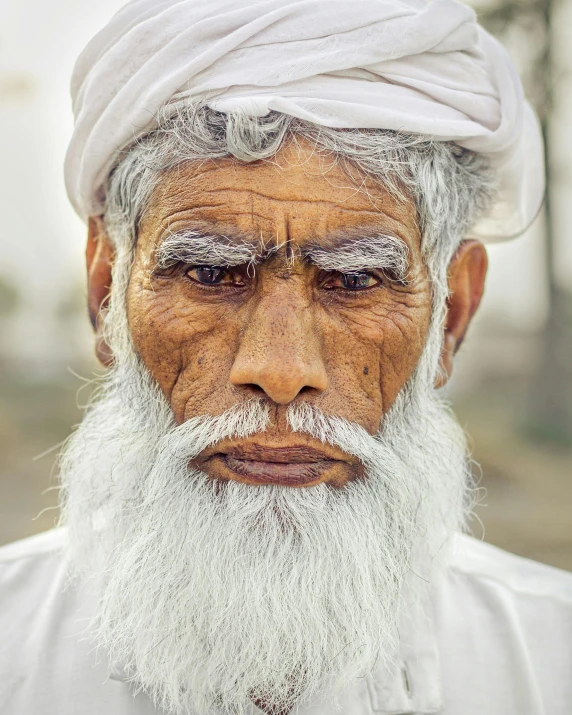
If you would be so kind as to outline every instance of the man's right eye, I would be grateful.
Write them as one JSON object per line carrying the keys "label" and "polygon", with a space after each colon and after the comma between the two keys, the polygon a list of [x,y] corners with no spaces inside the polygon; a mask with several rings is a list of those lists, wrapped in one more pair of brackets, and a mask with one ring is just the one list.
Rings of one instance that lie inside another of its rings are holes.
{"label": "man's right eye", "polygon": [[189,279],[202,285],[209,286],[229,285],[240,286],[245,285],[244,281],[238,272],[230,270],[226,268],[217,266],[200,265],[193,267],[186,271],[186,275]]}

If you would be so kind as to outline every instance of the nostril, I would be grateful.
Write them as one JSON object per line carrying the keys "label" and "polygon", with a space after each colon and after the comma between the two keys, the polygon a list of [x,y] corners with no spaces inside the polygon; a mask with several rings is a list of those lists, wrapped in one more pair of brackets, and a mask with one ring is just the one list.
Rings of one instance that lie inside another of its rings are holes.
{"label": "nostril", "polygon": [[318,394],[322,391],[320,389],[313,387],[309,385],[306,385],[301,388],[297,394],[297,396],[303,395],[308,396],[315,396],[313,395]]}
{"label": "nostril", "polygon": [[266,397],[266,393],[264,389],[259,385],[255,383],[246,383],[239,385],[240,389],[249,392],[253,397],[257,398],[262,397]]}

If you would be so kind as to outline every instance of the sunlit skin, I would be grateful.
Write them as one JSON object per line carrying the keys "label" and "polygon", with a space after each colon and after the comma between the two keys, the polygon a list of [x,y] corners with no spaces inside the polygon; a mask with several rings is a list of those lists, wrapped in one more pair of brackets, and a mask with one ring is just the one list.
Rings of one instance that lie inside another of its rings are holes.
{"label": "sunlit skin", "polygon": [[[302,143],[285,147],[274,162],[239,163],[231,158],[181,166],[164,174],[140,227],[128,293],[128,313],[134,347],[168,399],[177,423],[201,414],[220,414],[240,401],[263,396],[273,407],[272,427],[264,434],[245,440],[228,440],[202,453],[196,462],[211,478],[255,484],[272,482],[298,488],[326,482],[338,488],[363,474],[357,460],[336,449],[290,432],[284,419],[286,408],[296,401],[304,400],[361,425],[373,435],[417,364],[427,337],[431,307],[430,283],[421,257],[419,228],[413,202],[398,199],[371,181],[359,190],[341,169]],[[320,270],[300,257],[308,243],[333,248],[343,231],[365,232],[375,229],[400,239],[408,247],[409,267],[406,286],[375,270],[348,275]],[[164,239],[182,228],[231,237],[235,240],[262,240],[265,246],[280,246],[271,258],[253,267],[241,266],[227,270],[214,266],[179,265],[168,270],[157,270],[156,251]],[[451,296],[442,359],[445,375],[451,374],[453,356],[481,299],[486,271],[486,252],[481,244],[471,241],[463,243],[450,267]],[[109,291],[112,252],[100,218],[90,220],[88,255],[90,309],[94,320]],[[104,362],[111,358],[100,338],[97,352]]]}
{"label": "sunlit skin", "polygon": [[[128,317],[135,349],[167,398],[178,424],[196,415],[219,414],[242,401],[263,397],[272,407],[272,425],[265,434],[239,440],[228,440],[203,452],[195,462],[211,479],[240,481],[247,484],[276,483],[289,488],[311,487],[324,481],[336,489],[365,475],[356,459],[336,449],[290,431],[284,418],[287,406],[304,400],[361,425],[373,435],[417,364],[427,337],[431,311],[431,288],[421,256],[417,217],[412,201],[400,201],[369,180],[359,191],[341,169],[302,144],[285,147],[274,162],[244,164],[228,159],[181,166],[164,174],[140,226],[128,293]],[[409,266],[406,285],[379,271],[354,272],[349,276],[322,270],[302,259],[304,248],[311,244],[331,248],[348,229],[358,236],[374,229],[402,240],[408,248]],[[232,237],[235,242],[261,240],[265,246],[280,246],[272,258],[253,267],[240,266],[229,270],[215,266],[179,264],[165,271],[157,268],[157,251],[167,236],[183,229]],[[451,375],[453,359],[482,296],[487,263],[484,247],[476,241],[463,242],[451,264],[449,273],[450,297],[441,359],[443,371],[438,387]],[[105,365],[113,359],[98,330],[100,313],[109,293],[113,252],[100,216],[90,219],[87,255],[90,312],[97,334],[97,355]],[[271,706],[256,700],[257,706],[275,715]]]}

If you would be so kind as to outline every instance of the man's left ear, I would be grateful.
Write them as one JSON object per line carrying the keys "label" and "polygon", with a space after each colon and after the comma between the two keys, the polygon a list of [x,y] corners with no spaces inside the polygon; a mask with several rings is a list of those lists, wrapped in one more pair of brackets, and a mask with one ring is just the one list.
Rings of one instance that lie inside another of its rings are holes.
{"label": "man's left ear", "polygon": [[469,325],[480,303],[483,294],[488,262],[486,250],[483,244],[475,240],[468,240],[461,243],[450,264],[448,274],[449,297],[447,303],[447,315],[445,323],[444,340],[440,360],[440,370],[435,382],[435,387],[440,388],[447,383],[452,374],[454,356],[460,347],[462,343]]}

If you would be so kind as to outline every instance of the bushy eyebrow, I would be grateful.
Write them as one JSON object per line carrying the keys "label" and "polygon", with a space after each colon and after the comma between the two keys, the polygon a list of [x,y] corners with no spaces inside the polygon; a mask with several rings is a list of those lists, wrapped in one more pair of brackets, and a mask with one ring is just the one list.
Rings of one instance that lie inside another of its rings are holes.
{"label": "bushy eyebrow", "polygon": [[239,242],[227,236],[210,234],[206,232],[193,230],[182,230],[168,235],[157,248],[155,256],[157,269],[166,269],[180,262],[192,265],[236,266],[256,262],[257,258],[257,246],[255,242],[243,241]]}
{"label": "bushy eyebrow", "polygon": [[324,270],[346,272],[376,269],[387,271],[393,278],[402,283],[406,283],[409,270],[409,248],[404,241],[394,236],[382,233],[378,233],[365,236],[358,236],[345,239],[329,247],[313,244],[303,250],[304,258],[316,266]]}
{"label": "bushy eyebrow", "polygon": [[[395,280],[406,284],[409,267],[409,249],[406,243],[395,236],[380,232],[356,232],[344,233],[330,241],[328,246],[312,242],[296,253],[306,261],[323,270],[346,272],[377,269],[387,271]],[[169,234],[158,247],[155,254],[157,268],[166,269],[178,263],[193,265],[210,265],[228,267],[262,262],[277,252],[278,246],[266,247],[262,241],[249,240],[197,230],[186,229]]]}

